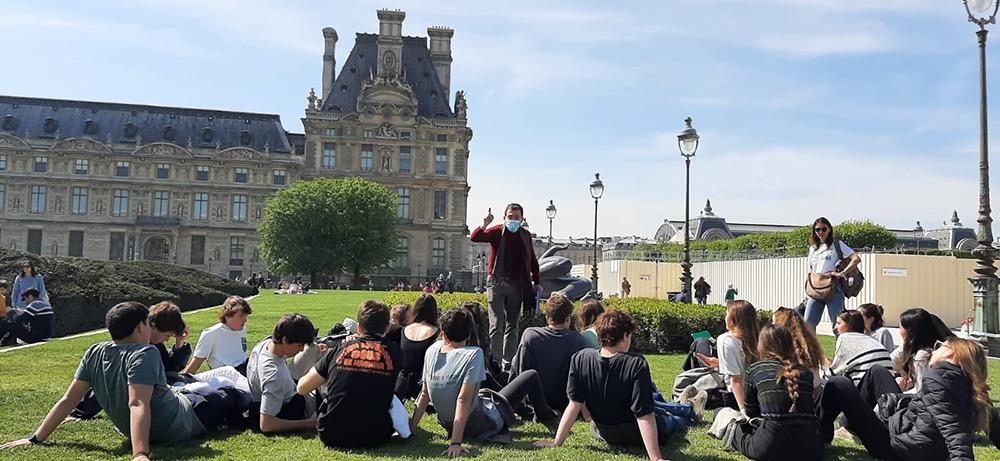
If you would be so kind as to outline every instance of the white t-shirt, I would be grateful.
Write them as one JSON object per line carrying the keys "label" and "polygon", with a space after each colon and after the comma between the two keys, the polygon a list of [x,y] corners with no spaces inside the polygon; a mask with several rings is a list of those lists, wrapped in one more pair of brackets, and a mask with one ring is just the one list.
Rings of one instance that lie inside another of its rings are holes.
{"label": "white t-shirt", "polygon": [[742,342],[728,332],[721,335],[717,338],[717,344],[719,363],[719,373],[724,377],[728,390],[732,392],[731,377],[745,374],[746,366],[746,361],[742,349]]}
{"label": "white t-shirt", "polygon": [[293,379],[285,359],[268,351],[268,347],[273,341],[269,338],[258,343],[253,349],[250,355],[247,367],[247,376],[249,383],[252,400],[260,403],[260,413],[271,416],[277,416],[281,411],[283,405],[294,397],[297,392],[296,384]]}
{"label": "white t-shirt", "polygon": [[[822,243],[819,247],[810,247],[808,258],[809,264],[809,271],[812,273],[827,273],[836,271],[836,266],[839,261],[837,252],[835,248]],[[835,242],[839,244],[844,258],[847,258],[854,254],[853,250],[843,242],[839,240]]]}
{"label": "white t-shirt", "polygon": [[199,358],[206,359],[209,367],[213,369],[224,366],[231,366],[236,367],[244,363],[247,359],[246,327],[238,331],[233,330],[220,322],[202,331],[192,356]]}

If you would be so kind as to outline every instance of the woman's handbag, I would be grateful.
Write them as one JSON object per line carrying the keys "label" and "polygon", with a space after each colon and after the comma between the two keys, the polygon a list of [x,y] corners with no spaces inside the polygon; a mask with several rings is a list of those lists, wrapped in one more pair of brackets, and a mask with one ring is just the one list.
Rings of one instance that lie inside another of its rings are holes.
{"label": "woman's handbag", "polygon": [[[840,280],[841,286],[846,298],[851,298],[857,296],[863,288],[865,279],[863,274],[857,267],[848,272],[844,272],[842,280]],[[837,270],[841,271],[850,264],[851,259],[843,257],[843,251],[841,248],[842,242],[838,241],[834,245],[838,258]]]}
{"label": "woman's handbag", "polygon": [[807,278],[806,284],[806,293],[809,298],[819,301],[826,301],[833,297],[836,289],[836,279],[830,275],[818,273],[810,273]]}

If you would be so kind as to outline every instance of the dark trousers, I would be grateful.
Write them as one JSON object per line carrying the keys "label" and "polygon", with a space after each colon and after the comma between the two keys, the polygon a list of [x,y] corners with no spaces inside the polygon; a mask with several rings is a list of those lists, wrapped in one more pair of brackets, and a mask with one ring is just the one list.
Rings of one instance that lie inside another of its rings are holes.
{"label": "dark trousers", "polygon": [[37,343],[49,339],[37,333],[32,331],[25,323],[16,321],[6,320],[0,320],[0,341],[4,341],[4,345],[14,345],[18,339],[27,343]]}
{"label": "dark trousers", "polygon": [[887,368],[880,366],[875,366],[868,370],[857,385],[859,392],[869,408],[874,408],[877,403],[879,397],[884,394],[895,393],[903,393],[891,372]]}
{"label": "dark trousers", "polygon": [[[306,419],[306,397],[300,394],[296,394],[289,401],[284,403],[279,412],[275,417],[279,419],[288,420],[301,420]],[[248,426],[255,430],[260,430],[260,402],[252,402],[249,406],[249,413]]]}
{"label": "dark trousers", "polygon": [[525,286],[523,281],[516,280],[486,288],[489,307],[489,319],[490,327],[489,331],[491,351],[494,357],[501,360],[503,371],[508,371],[519,342],[519,334],[518,323],[521,311]]}
{"label": "dark trousers", "polygon": [[237,425],[242,421],[244,412],[249,408],[251,398],[250,394],[232,387],[226,387],[216,390],[207,388],[194,391],[185,389],[182,394],[192,405],[195,413],[201,423],[205,428],[209,432],[223,423],[231,426]]}
{"label": "dark trousers", "polygon": [[70,417],[86,420],[92,419],[103,410],[102,408],[97,400],[92,388],[71,412]]}
{"label": "dark trousers", "polygon": [[996,448],[1000,449],[1000,409],[993,408],[992,412],[992,416],[990,426],[990,439]]}
{"label": "dark trousers", "polygon": [[818,413],[820,421],[820,436],[823,443],[832,442],[834,430],[834,422],[841,413],[845,416],[853,433],[859,437],[869,454],[874,458],[892,460],[897,459],[890,445],[890,434],[888,429],[879,419],[873,409],[873,405],[867,402],[861,392],[851,379],[841,376],[834,376],[825,385],[821,395]]}
{"label": "dark trousers", "polygon": [[508,409],[512,412],[526,398],[531,405],[534,411],[536,421],[544,422],[555,418],[559,416],[548,406],[540,378],[536,370],[528,370],[521,373],[497,392],[504,397],[512,407]]}
{"label": "dark trousers", "polygon": [[788,421],[780,421],[768,419],[762,419],[758,425],[747,423],[737,425],[734,441],[737,450],[750,459],[774,461],[791,460],[821,460],[823,452],[823,444],[820,440],[819,431],[815,420],[799,419]]}

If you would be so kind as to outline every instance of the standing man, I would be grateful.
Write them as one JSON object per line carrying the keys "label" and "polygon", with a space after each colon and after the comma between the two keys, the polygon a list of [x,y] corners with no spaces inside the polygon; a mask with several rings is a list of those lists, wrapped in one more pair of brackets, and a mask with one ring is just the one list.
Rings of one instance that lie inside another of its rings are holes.
{"label": "standing man", "polygon": [[631,285],[629,281],[628,281],[626,277],[623,277],[622,284],[621,283],[622,297],[624,298],[628,298],[630,294]]}
{"label": "standing man", "polygon": [[537,294],[541,289],[538,261],[531,240],[530,233],[521,227],[523,220],[523,207],[516,203],[510,203],[505,209],[505,224],[490,227],[494,219],[490,209],[482,225],[473,230],[470,241],[490,244],[488,269],[487,296],[489,307],[490,337],[492,355],[502,360],[501,367],[504,372],[509,371],[514,354],[519,343],[518,332],[518,323],[525,289],[530,289]]}
{"label": "standing man", "polygon": [[702,275],[694,285],[695,293],[695,297],[698,303],[703,305],[707,303],[707,298],[711,291],[711,287],[705,280]]}
{"label": "standing man", "polygon": [[733,302],[738,294],[738,290],[734,288],[732,284],[729,284],[725,296],[726,304]]}

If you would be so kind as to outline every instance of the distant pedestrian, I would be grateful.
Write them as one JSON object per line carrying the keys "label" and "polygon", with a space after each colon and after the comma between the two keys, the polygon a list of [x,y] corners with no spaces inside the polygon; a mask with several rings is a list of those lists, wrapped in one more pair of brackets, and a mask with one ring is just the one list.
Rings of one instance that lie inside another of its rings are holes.
{"label": "distant pedestrian", "polygon": [[23,293],[21,301],[26,307],[10,309],[4,320],[0,320],[0,344],[5,345],[14,345],[18,339],[27,343],[35,343],[44,341],[50,338],[52,333],[54,315],[52,308],[46,301],[39,299],[39,294],[36,289],[32,288]]}
{"label": "distant pedestrian", "polygon": [[694,289],[695,291],[694,296],[698,303],[703,305],[707,303],[707,298],[711,291],[711,287],[705,280],[702,275],[694,285]]}
{"label": "distant pedestrian", "polygon": [[23,309],[28,305],[23,299],[24,294],[28,289],[33,289],[37,290],[38,294],[37,298],[45,302],[49,302],[49,297],[46,290],[43,276],[37,273],[36,269],[32,262],[28,261],[24,261],[21,266],[21,273],[15,279],[11,292],[11,306],[19,309]]}
{"label": "distant pedestrian", "polygon": [[629,297],[630,293],[631,285],[629,281],[624,276],[621,285],[622,294],[622,298],[625,298]]}
{"label": "distant pedestrian", "polygon": [[725,300],[727,305],[735,300],[738,294],[738,290],[734,288],[732,284],[729,284],[727,290],[725,294]]}

